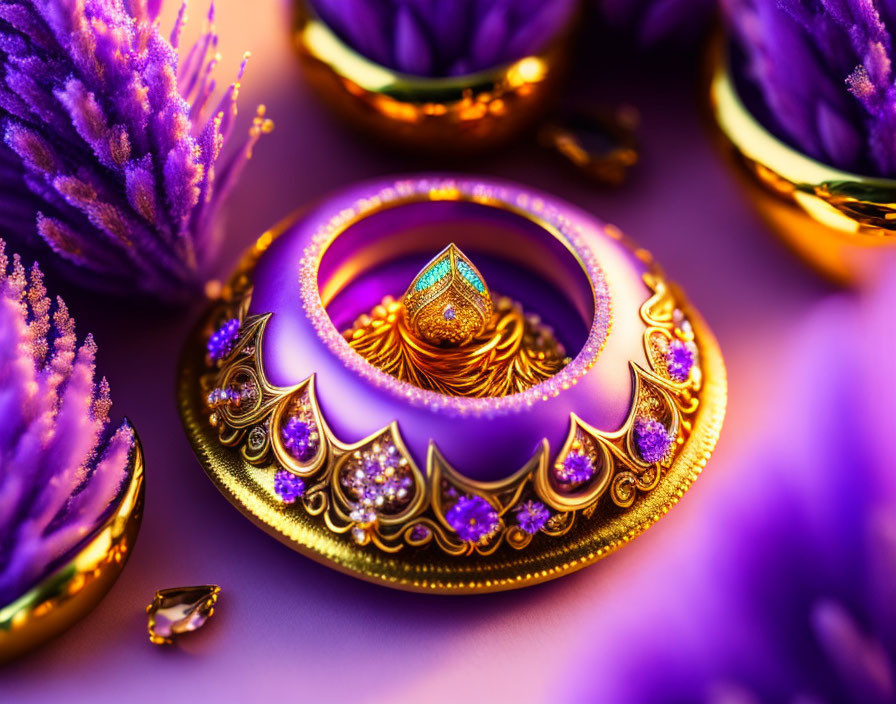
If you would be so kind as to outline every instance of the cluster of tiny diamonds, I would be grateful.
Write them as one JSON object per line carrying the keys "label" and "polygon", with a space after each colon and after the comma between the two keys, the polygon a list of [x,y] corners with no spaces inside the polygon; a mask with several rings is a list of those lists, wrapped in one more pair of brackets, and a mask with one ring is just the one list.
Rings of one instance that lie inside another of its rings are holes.
{"label": "cluster of tiny diamonds", "polygon": [[[352,207],[343,209],[315,232],[303,255],[300,277],[303,306],[319,337],[346,366],[372,384],[413,404],[456,415],[487,416],[518,411],[554,397],[577,382],[595,363],[605,343],[610,327],[610,296],[603,272],[594,253],[587,243],[584,229],[563,214],[558,207],[538,197],[508,187],[463,180],[424,178],[398,181],[368,198],[359,199]],[[331,321],[321,301],[317,278],[318,268],[322,254],[333,240],[351,224],[390,203],[413,200],[422,197],[437,200],[468,200],[485,204],[501,201],[544,220],[559,231],[584,265],[594,291],[594,316],[587,340],[577,356],[556,375],[522,392],[505,396],[478,398],[446,395],[422,389],[377,368],[354,350]]]}
{"label": "cluster of tiny diamonds", "polygon": [[368,524],[375,522],[380,512],[393,512],[406,505],[410,498],[413,485],[411,467],[392,442],[379,442],[373,444],[369,449],[355,452],[341,474],[340,481],[350,499],[355,503],[350,515],[351,520],[357,523]]}

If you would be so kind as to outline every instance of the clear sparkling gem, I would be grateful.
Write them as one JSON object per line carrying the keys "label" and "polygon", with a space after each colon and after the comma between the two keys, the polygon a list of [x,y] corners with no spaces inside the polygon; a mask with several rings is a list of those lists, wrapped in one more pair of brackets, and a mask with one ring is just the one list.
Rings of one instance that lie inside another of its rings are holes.
{"label": "clear sparkling gem", "polygon": [[201,628],[213,614],[220,590],[217,585],[201,585],[203,586],[172,588],[157,591],[152,603],[147,608],[149,638],[154,644],[171,644],[175,637]]}
{"label": "clear sparkling gem", "polygon": [[260,450],[266,442],[267,434],[264,428],[260,426],[254,426],[249,434],[247,441],[249,448],[255,451]]}

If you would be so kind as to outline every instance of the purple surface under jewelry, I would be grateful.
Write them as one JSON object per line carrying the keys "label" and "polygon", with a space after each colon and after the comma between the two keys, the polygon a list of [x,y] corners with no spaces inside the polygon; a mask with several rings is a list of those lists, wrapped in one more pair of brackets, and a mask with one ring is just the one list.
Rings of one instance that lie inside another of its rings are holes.
{"label": "purple surface under jewelry", "polygon": [[[556,701],[572,680],[599,682],[619,669],[613,655],[623,643],[648,653],[655,642],[693,642],[705,637],[700,609],[681,610],[695,587],[685,566],[708,557],[698,547],[712,539],[714,527],[701,517],[751,469],[739,460],[756,444],[755,428],[766,427],[775,411],[776,365],[805,342],[794,335],[795,324],[829,289],[773,239],[751,209],[709,139],[696,102],[696,66],[667,58],[635,60],[616,47],[614,53],[585,57],[580,92],[599,101],[634,101],[642,111],[644,159],[627,188],[604,192],[571,175],[536,147],[524,145],[496,158],[466,164],[465,169],[530,184],[559,195],[617,225],[653,253],[704,314],[719,337],[729,368],[730,402],[724,433],[708,470],[676,509],[624,550],[575,575],[521,592],[459,598],[406,594],[362,583],[305,559],[250,525],[212,486],[194,458],[176,413],[174,382],[181,343],[204,305],[200,300],[189,311],[138,308],[65,290],[50,276],[49,289],[64,294],[83,334],[93,330],[100,346],[99,365],[112,384],[116,414],[128,413],[144,440],[147,466],[147,511],[135,552],[117,584],[96,611],[43,650],[0,672],[0,701],[20,704],[43,702],[324,701],[339,697],[361,702]],[[247,48],[254,52],[241,98],[244,118],[256,102],[265,101],[278,129],[260,145],[230,208],[225,255],[217,269],[223,277],[260,232],[285,213],[349,183],[384,174],[439,168],[439,164],[384,152],[346,133],[315,101],[301,82],[285,29],[285,8],[276,2],[216,2],[225,73]],[[146,640],[144,608],[159,587],[218,582],[224,590],[210,625],[174,650],[157,649]],[[570,649],[594,651],[593,667],[570,669]],[[652,605],[650,623],[641,616],[645,604]],[[713,580],[712,563],[706,562],[705,579]]]}

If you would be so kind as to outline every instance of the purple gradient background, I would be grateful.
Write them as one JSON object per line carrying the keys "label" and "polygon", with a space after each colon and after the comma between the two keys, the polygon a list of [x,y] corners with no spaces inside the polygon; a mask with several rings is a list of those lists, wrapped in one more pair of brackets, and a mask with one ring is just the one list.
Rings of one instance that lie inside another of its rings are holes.
{"label": "purple gradient background", "polygon": [[[407,594],[361,583],[304,559],[250,525],[210,484],[193,456],[176,413],[174,387],[179,346],[204,305],[200,300],[189,310],[138,308],[110,298],[101,300],[66,289],[50,276],[50,289],[65,294],[82,334],[92,329],[100,346],[99,365],[112,384],[116,412],[129,415],[144,442],[148,475],[146,517],[132,560],[106,599],[90,616],[44,649],[0,672],[0,701],[19,703],[56,700],[103,702],[322,700],[458,702],[464,694],[518,702],[555,700],[576,678],[598,682],[615,671],[614,645],[701,639],[701,624],[675,611],[691,588],[679,565],[711,557],[694,547],[711,529],[700,516],[738,483],[758,427],[767,427],[778,376],[768,371],[802,344],[797,321],[831,290],[767,234],[711,142],[699,108],[696,60],[649,57],[639,61],[624,52],[596,48],[581,66],[583,97],[635,103],[642,110],[644,158],[628,187],[604,192],[574,177],[537,148],[525,145],[492,159],[462,165],[466,170],[521,181],[557,194],[615,224],[652,251],[706,317],[720,340],[729,367],[730,401],[725,431],[708,471],[677,509],[626,549],[573,576],[520,592],[465,598]],[[271,0],[249,3],[224,0],[217,3],[224,69],[235,68],[244,48],[254,52],[240,98],[245,118],[255,103],[265,101],[278,128],[260,146],[230,206],[226,246],[218,271],[224,276],[258,234],[291,210],[355,180],[394,173],[443,168],[443,164],[385,152],[344,131],[317,103],[303,84],[289,44],[286,7]],[[152,646],[146,638],[144,608],[158,587],[215,582],[224,588],[215,618],[204,631],[168,650]],[[595,649],[589,667],[570,669],[570,650]],[[651,603],[649,625],[631,604]],[[712,593],[713,570],[705,564],[703,591]]]}

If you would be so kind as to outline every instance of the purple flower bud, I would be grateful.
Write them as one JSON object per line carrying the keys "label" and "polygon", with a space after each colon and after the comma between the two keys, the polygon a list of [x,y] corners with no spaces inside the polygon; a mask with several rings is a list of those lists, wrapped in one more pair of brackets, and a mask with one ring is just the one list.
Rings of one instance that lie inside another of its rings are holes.
{"label": "purple flower bud", "polygon": [[89,335],[78,348],[73,320],[61,298],[53,306],[44,289],[42,272],[36,265],[27,273],[17,254],[10,265],[4,242],[0,239],[0,390],[0,514],[0,533],[3,537],[0,553],[0,607],[11,602],[58,565],[102,522],[123,484],[135,442],[133,430],[126,422],[113,432],[108,425],[111,402],[108,382],[95,380],[96,345]]}
{"label": "purple flower bud", "polygon": [[[80,282],[102,290],[150,295],[174,301],[198,289],[214,251],[211,230],[224,196],[231,189],[257,138],[272,127],[260,111],[243,145],[221,155],[236,113],[236,91],[232,85],[217,104],[213,104],[216,34],[208,28],[180,63],[175,46],[161,35],[155,20],[160,2],[112,3],[96,0],[46,5],[35,0],[21,0],[0,6],[0,114],[0,178],[5,186],[0,201],[0,226],[28,244],[41,239],[59,256],[61,269]],[[171,39],[177,44],[183,10]]]}
{"label": "purple flower bud", "polygon": [[758,97],[748,101],[750,109],[771,130],[809,156],[836,167],[866,175],[896,177],[896,86],[893,79],[890,26],[894,18],[890,5],[859,0],[725,0],[727,20],[737,46],[735,72],[758,89]]}

